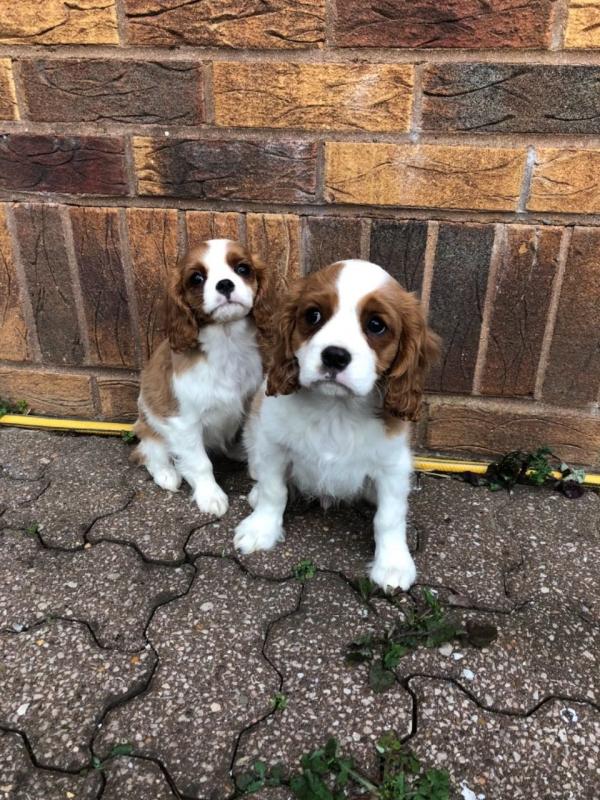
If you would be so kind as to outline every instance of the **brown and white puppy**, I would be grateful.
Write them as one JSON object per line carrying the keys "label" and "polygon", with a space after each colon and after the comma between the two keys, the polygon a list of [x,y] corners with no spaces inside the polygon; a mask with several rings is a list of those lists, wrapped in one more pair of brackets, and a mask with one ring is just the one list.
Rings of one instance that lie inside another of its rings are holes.
{"label": "brown and white puppy", "polygon": [[426,370],[438,351],[438,338],[428,329],[420,302],[404,290],[383,268],[366,261],[346,260],[305,277],[287,299],[275,329],[275,340],[266,385],[253,405],[244,436],[249,455],[250,472],[257,481],[249,499],[255,510],[236,529],[234,544],[244,553],[273,547],[284,535],[282,524],[290,482],[306,495],[328,501],[366,497],[377,505],[374,523],[376,549],[369,576],[381,587],[408,589],[416,577],[415,567],[406,542],[406,514],[412,464],[408,421],[418,418]]}
{"label": "brown and white puppy", "polygon": [[224,238],[204,242],[187,253],[169,276],[167,307],[168,338],[160,344],[142,373],[138,420],[134,429],[140,441],[133,458],[144,464],[158,485],[170,491],[177,491],[183,477],[192,487],[195,499],[201,511],[220,516],[228,510],[228,498],[216,482],[207,451],[218,451],[236,457],[234,440],[244,418],[248,402],[262,382],[263,371],[257,340],[256,316],[263,287],[263,267],[241,244]]}

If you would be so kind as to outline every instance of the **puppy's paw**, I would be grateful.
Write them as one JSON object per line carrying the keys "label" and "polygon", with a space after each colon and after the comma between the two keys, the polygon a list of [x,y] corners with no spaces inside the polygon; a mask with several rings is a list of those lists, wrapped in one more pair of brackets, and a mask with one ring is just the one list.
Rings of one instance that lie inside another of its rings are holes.
{"label": "puppy's paw", "polygon": [[370,577],[373,582],[378,585],[386,592],[391,592],[398,588],[406,592],[414,582],[416,578],[416,568],[412,558],[408,552],[405,556],[398,558],[393,562],[386,560],[375,560],[372,565],[370,571]]}
{"label": "puppy's paw", "polygon": [[236,527],[234,538],[234,546],[244,554],[248,554],[255,551],[272,549],[278,541],[284,540],[284,533],[281,524],[276,518],[254,512]]}
{"label": "puppy's paw", "polygon": [[258,485],[254,485],[247,497],[248,504],[250,505],[252,509],[255,509],[258,501]]}
{"label": "puppy's paw", "polygon": [[152,475],[155,483],[162,489],[172,492],[176,492],[180,486],[182,478],[175,468],[162,468],[156,470]]}
{"label": "puppy's paw", "polygon": [[229,505],[228,497],[222,489],[215,483],[214,484],[202,485],[197,487],[194,492],[194,499],[200,510],[204,513],[219,517],[223,516],[227,512]]}

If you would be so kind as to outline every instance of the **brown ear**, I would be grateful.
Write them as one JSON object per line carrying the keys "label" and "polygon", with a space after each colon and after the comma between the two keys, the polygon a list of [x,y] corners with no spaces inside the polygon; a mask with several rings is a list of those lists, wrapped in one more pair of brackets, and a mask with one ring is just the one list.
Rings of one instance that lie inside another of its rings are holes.
{"label": "brown ear", "polygon": [[299,390],[299,367],[292,346],[292,337],[295,327],[298,303],[300,294],[299,287],[295,286],[290,292],[279,313],[275,315],[272,325],[269,365],[267,371],[267,395],[287,395]]}
{"label": "brown ear", "polygon": [[179,266],[170,273],[167,297],[166,312],[167,333],[172,351],[179,352],[198,348],[198,342],[199,324],[194,314],[185,299],[184,288],[184,271]]}
{"label": "brown ear", "polygon": [[440,338],[427,327],[422,307],[417,299],[411,296],[411,303],[402,317],[402,330],[396,358],[385,377],[383,385],[384,393],[384,414],[395,419],[417,420],[421,409],[424,381],[428,370],[439,354]]}
{"label": "brown ear", "polygon": [[253,303],[252,316],[255,322],[258,332],[261,345],[269,338],[270,330],[273,324],[274,309],[273,294],[272,288],[267,269],[264,263],[257,257],[251,254],[251,260],[257,282],[257,291]]}

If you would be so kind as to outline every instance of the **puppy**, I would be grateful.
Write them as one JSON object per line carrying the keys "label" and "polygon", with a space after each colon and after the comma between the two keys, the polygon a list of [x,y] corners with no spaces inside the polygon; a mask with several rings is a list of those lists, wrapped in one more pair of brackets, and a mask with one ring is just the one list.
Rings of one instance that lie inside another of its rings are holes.
{"label": "puppy", "polygon": [[141,377],[141,391],[138,402],[139,414],[134,430],[141,441],[134,452],[134,460],[146,466],[158,486],[176,492],[183,478],[192,486],[194,499],[201,511],[218,516],[226,514],[229,499],[216,482],[207,451],[217,451],[238,458],[242,449],[235,439],[247,409],[247,402],[256,392],[263,378],[262,364],[257,342],[257,329],[254,318],[258,312],[264,273],[262,265],[239,243],[224,239],[207,240],[186,254],[169,276],[167,304],[167,337],[154,352]]}
{"label": "puppy", "polygon": [[266,384],[254,402],[245,433],[251,473],[257,483],[248,499],[255,510],[236,527],[234,543],[243,553],[272,548],[284,535],[282,524],[289,482],[303,493],[326,502],[364,497],[375,504],[375,556],[370,571],[371,580],[385,589],[409,589],[417,573],[406,542],[406,518],[411,468],[409,420],[416,419],[420,410],[425,372],[438,352],[438,337],[428,329],[420,302],[405,290],[381,267],[362,260],[346,260],[305,277],[287,299],[278,322]]}

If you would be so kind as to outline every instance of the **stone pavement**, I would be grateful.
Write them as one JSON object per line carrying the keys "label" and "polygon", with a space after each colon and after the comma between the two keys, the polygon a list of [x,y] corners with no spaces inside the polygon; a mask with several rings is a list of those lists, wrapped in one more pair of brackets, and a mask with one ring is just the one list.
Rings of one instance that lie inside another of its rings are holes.
{"label": "stone pavement", "polygon": [[[592,492],[573,502],[549,491],[519,488],[511,495],[472,487],[454,480],[421,476],[411,497],[410,534],[420,579],[408,596],[367,598],[359,583],[372,553],[371,512],[363,507],[326,512],[299,502],[287,513],[287,540],[272,552],[240,558],[231,547],[233,525],[248,511],[245,498],[251,484],[240,466],[218,464],[218,479],[231,496],[230,514],[217,521],[198,512],[185,489],[172,496],[155,488],[144,471],[128,464],[129,447],[118,440],[3,429],[0,433],[0,798],[159,800],[176,797],[224,800],[237,796],[234,777],[258,759],[296,769],[299,757],[334,735],[365,773],[377,777],[376,740],[389,729],[406,739],[424,765],[448,770],[455,798],[495,800],[593,800],[600,796],[600,498]],[[460,640],[434,649],[418,648],[400,659],[391,689],[378,695],[368,686],[368,666],[349,667],[345,661],[346,644],[366,632],[379,634],[421,601],[422,587],[435,588],[442,603],[462,625],[470,620],[495,624],[498,639],[480,650]],[[268,800],[288,800],[289,789],[278,788],[253,795]],[[295,568],[308,560],[309,564],[302,582]]]}

